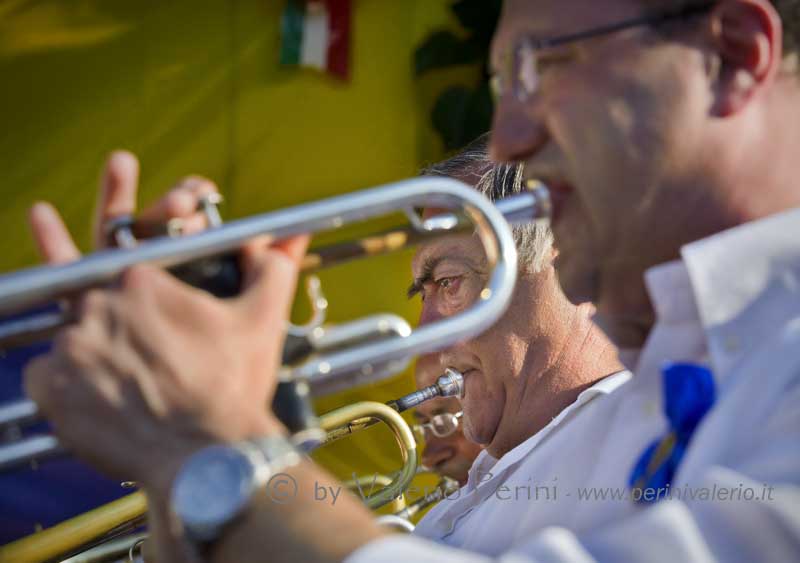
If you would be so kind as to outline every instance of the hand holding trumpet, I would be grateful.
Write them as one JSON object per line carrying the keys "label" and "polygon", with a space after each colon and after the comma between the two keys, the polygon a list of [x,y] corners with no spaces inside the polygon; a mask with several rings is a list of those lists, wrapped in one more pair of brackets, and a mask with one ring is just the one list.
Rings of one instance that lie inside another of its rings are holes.
{"label": "hand holding trumpet", "polygon": [[[222,301],[182,283],[160,269],[140,265],[127,270],[116,287],[90,290],[79,298],[76,323],[60,332],[50,353],[33,361],[25,371],[27,393],[37,402],[63,442],[87,460],[115,475],[136,479],[146,487],[165,491],[183,459],[196,449],[211,442],[230,441],[281,431],[281,425],[264,407],[271,400],[281,353],[283,334],[274,327],[283,327],[294,290],[298,266],[307,240],[298,237],[271,248],[258,240],[248,243],[242,251],[245,288],[238,298]],[[118,152],[110,158],[102,179],[94,239],[100,248],[107,240],[103,226],[108,221],[134,212],[139,167],[133,155]],[[190,230],[204,227],[196,211],[198,199],[216,188],[210,182],[194,177],[184,181],[141,215],[154,223],[180,217]],[[60,263],[76,259],[80,254],[56,212],[42,203],[32,210],[31,223],[39,248],[47,261]],[[222,377],[228,384],[217,385]]]}

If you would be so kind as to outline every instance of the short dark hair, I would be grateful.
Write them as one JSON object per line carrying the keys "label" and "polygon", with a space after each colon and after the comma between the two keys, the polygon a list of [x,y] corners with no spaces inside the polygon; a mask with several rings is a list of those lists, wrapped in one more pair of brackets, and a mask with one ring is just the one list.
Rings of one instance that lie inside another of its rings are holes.
{"label": "short dark hair", "polygon": [[[452,157],[424,168],[421,175],[442,176],[459,179],[469,184],[492,201],[523,191],[522,178],[523,164],[500,164],[493,162],[489,156],[488,148],[489,132],[475,140]],[[520,267],[534,273],[541,271],[549,262],[552,257],[552,235],[547,224],[539,222],[511,227],[519,254]]]}
{"label": "short dark hair", "polygon": [[[784,60],[788,57],[800,57],[800,0],[769,0],[778,13],[781,19],[783,31],[783,50]],[[671,10],[679,10],[687,6],[694,5],[713,5],[715,1],[681,0],[642,0],[646,4],[652,6],[654,5]]]}

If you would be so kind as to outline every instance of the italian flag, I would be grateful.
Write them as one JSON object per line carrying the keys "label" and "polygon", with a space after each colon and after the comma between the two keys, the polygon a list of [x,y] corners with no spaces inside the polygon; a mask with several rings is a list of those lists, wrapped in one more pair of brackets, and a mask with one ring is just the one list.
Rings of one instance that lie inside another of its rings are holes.
{"label": "italian flag", "polygon": [[282,16],[280,63],[284,65],[296,65],[319,69],[342,79],[347,79],[349,74],[349,45],[351,6],[350,0],[289,0]]}

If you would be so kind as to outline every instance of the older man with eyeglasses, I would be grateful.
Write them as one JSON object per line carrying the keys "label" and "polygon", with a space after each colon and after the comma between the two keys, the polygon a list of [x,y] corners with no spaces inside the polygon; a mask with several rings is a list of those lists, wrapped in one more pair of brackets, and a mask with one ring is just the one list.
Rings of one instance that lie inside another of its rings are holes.
{"label": "older man with eyeglasses", "polygon": [[[455,480],[463,487],[467,482],[469,469],[482,450],[481,446],[467,439],[459,425],[464,412],[457,397],[447,398],[436,398],[419,405],[414,412],[416,423],[413,428],[418,439],[424,443],[421,460],[424,466],[437,473]],[[428,355],[418,359],[415,370],[415,377],[417,388],[423,388],[431,384],[441,373],[441,367],[436,356]]]}
{"label": "older man with eyeglasses", "polygon": [[[424,444],[422,452],[422,464],[432,471],[455,480],[462,486],[466,485],[470,467],[483,448],[465,437],[460,425],[464,413],[461,409],[461,404],[456,397],[440,397],[423,403],[414,410],[414,418],[416,422],[413,427],[416,438]],[[418,359],[414,374],[418,389],[429,386],[442,372],[437,357],[428,355]]]}

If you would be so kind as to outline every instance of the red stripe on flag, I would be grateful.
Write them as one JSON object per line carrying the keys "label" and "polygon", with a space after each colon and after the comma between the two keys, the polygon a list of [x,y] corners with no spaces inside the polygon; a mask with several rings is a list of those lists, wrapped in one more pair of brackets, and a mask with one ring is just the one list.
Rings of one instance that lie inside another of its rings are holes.
{"label": "red stripe on flag", "polygon": [[329,18],[330,37],[327,52],[327,72],[345,80],[349,78],[349,62],[351,19],[351,0],[325,0]]}

